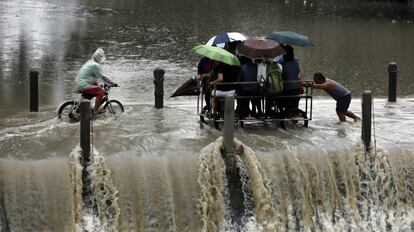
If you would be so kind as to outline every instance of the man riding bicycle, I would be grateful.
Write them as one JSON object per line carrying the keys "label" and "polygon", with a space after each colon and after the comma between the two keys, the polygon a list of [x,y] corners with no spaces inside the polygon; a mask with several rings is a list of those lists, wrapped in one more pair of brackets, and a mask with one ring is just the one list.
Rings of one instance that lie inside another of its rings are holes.
{"label": "man riding bicycle", "polygon": [[102,69],[101,65],[105,59],[105,54],[102,48],[98,48],[92,56],[92,59],[88,60],[80,69],[75,79],[77,86],[78,91],[83,94],[89,95],[95,97],[94,113],[96,114],[100,113],[103,109],[100,109],[101,102],[104,95],[104,89],[96,83],[99,78],[100,78],[105,82],[110,84],[116,87],[117,84],[111,81],[106,75],[102,73]]}

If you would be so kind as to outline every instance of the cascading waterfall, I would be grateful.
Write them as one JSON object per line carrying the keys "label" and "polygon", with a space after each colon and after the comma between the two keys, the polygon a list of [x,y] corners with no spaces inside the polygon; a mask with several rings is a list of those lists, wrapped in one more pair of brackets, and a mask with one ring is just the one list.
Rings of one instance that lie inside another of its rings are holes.
{"label": "cascading waterfall", "polygon": [[[88,172],[90,180],[90,186],[86,186],[90,189],[91,196],[82,196],[82,189],[83,183],[82,178],[81,151],[79,145],[70,155],[70,161],[72,165],[71,177],[73,185],[73,190],[75,210],[76,231],[117,231],[117,227],[119,212],[120,211],[117,202],[117,191],[112,182],[111,173],[105,162],[104,158],[93,148],[94,153],[91,157],[91,161],[86,171]],[[84,197],[87,197],[93,204],[89,206],[84,204]]]}
{"label": "cascading waterfall", "polygon": [[222,144],[222,137],[204,148],[200,155],[199,183],[201,190],[199,201],[203,223],[202,231],[387,231],[414,231],[414,210],[413,173],[414,169],[413,152],[408,149],[397,149],[393,151],[381,151],[369,153],[365,153],[362,147],[343,151],[311,150],[304,152],[296,150],[280,151],[275,154],[267,154],[256,157],[252,149],[235,139],[237,165],[240,170],[241,181],[243,186],[245,214],[249,220],[243,219],[242,226],[230,226],[225,214],[232,215],[227,206],[230,200],[225,188],[230,188],[225,181],[225,162],[221,154]]}
{"label": "cascading waterfall", "polygon": [[[91,184],[87,186],[91,191],[92,206],[84,205],[81,155],[79,146],[70,154],[69,159],[55,158],[33,161],[2,159],[0,163],[0,219],[1,231],[209,231],[249,232],[264,231],[398,231],[408,232],[414,230],[414,153],[412,149],[402,147],[390,149],[378,148],[376,152],[366,153],[360,144],[339,150],[317,148],[302,150],[293,147],[277,150],[254,151],[238,140],[234,139],[235,154],[231,155],[222,154],[223,138],[219,138],[198,152],[184,150],[178,156],[143,156],[129,151],[104,158],[95,151],[87,170]],[[228,176],[232,174],[239,178],[237,183]]]}
{"label": "cascading waterfall", "polygon": [[[414,167],[413,162],[407,159],[405,163],[401,163],[403,156],[397,153],[388,152],[386,156],[384,152],[365,154],[362,149],[339,152],[311,151],[301,154],[294,152],[281,152],[272,156],[263,156],[260,160],[271,179],[273,196],[273,201],[277,210],[278,217],[283,219],[284,226],[278,228],[281,231],[412,231],[414,224],[413,212],[412,173]],[[412,150],[403,152],[408,157],[413,156]]]}
{"label": "cascading waterfall", "polygon": [[174,231],[178,232],[185,231],[200,231],[201,226],[201,222],[196,200],[199,195],[199,190],[197,182],[198,174],[198,162],[197,164],[198,153],[191,153],[187,154],[185,150],[179,155],[175,156],[163,155],[165,156],[142,155],[138,152],[133,152],[129,151],[112,157],[107,157],[106,161],[110,169],[114,184],[118,191],[118,203],[120,210],[118,225],[118,231],[152,231],[156,232],[160,231]]}
{"label": "cascading waterfall", "polygon": [[92,192],[94,196],[89,196],[93,201],[96,207],[92,208],[85,207],[82,197],[82,170],[80,148],[78,147],[70,154],[69,159],[59,158],[24,161],[20,160],[2,159],[0,163],[0,204],[0,231],[117,231],[119,208],[117,204],[117,192],[112,183],[111,173],[102,156],[96,152],[92,157],[91,165],[87,171],[90,175]]}
{"label": "cascading waterfall", "polygon": [[261,168],[251,149],[245,146],[235,138],[234,142],[240,157],[235,157],[237,168],[239,172],[243,195],[244,213],[241,219],[241,224],[235,224],[231,219],[232,212],[229,212],[230,208],[228,205],[231,200],[227,189],[229,184],[226,180],[226,168],[225,163],[221,153],[223,138],[221,137],[213,143],[205,147],[201,152],[200,156],[199,183],[201,190],[201,194],[198,200],[200,206],[203,225],[202,231],[257,231],[258,229],[268,231],[275,230],[276,226],[274,218],[275,212],[273,207],[269,190],[268,181]]}
{"label": "cascading waterfall", "polygon": [[227,193],[224,193],[226,184],[223,183],[225,179],[225,165],[221,155],[221,150],[223,139],[221,136],[216,142],[209,145],[202,149],[200,155],[199,160],[200,170],[198,182],[201,189],[198,201],[201,212],[201,219],[203,223],[202,227],[202,231],[220,231],[220,228],[223,228],[225,221],[224,222],[225,208],[224,197]]}
{"label": "cascading waterfall", "polygon": [[[271,193],[268,179],[254,153],[252,149],[246,146],[238,140],[234,139],[235,146],[238,148],[239,154],[246,168],[246,172],[248,176],[248,180],[252,190],[251,194],[253,198],[254,206],[255,217],[265,231],[275,231],[277,227],[275,215],[275,210],[273,204],[271,200]],[[242,167],[242,163],[238,164]]]}
{"label": "cascading waterfall", "polygon": [[71,179],[69,177],[70,168],[66,159],[60,158],[52,158],[41,160],[27,160],[1,159],[0,166],[0,192],[2,212],[1,231],[74,231],[75,220],[73,210],[74,209]]}

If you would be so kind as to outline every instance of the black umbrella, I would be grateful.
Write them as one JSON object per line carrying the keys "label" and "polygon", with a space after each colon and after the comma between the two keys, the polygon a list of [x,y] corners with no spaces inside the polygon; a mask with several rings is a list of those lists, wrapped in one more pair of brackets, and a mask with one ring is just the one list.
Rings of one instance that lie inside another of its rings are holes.
{"label": "black umbrella", "polygon": [[200,94],[200,90],[198,86],[197,80],[193,79],[195,78],[191,78],[188,80],[175,91],[169,98],[179,96],[196,96]]}

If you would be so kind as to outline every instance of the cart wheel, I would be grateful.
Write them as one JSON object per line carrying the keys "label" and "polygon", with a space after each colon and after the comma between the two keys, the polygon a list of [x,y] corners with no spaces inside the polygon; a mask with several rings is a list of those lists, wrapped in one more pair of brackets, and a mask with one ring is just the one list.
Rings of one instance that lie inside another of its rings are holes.
{"label": "cart wheel", "polygon": [[306,121],[307,117],[306,113],[302,110],[298,109],[298,113],[305,119],[304,121],[304,125],[307,129],[308,125],[308,121],[307,119]]}
{"label": "cart wheel", "polygon": [[200,116],[200,121],[204,123],[205,123],[205,121],[204,116]]}
{"label": "cart wheel", "polygon": [[220,130],[219,121],[218,123],[215,119],[214,121],[214,125],[215,129]]}
{"label": "cart wheel", "polygon": [[280,121],[280,125],[282,129],[283,128],[285,130],[286,130],[285,123],[284,121]]}

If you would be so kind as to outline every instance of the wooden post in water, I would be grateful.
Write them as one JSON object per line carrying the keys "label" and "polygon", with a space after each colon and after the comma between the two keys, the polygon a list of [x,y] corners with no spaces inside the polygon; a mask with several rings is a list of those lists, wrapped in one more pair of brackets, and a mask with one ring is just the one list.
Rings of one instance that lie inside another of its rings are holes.
{"label": "wooden post in water", "polygon": [[86,100],[85,100],[81,102],[80,109],[80,144],[82,151],[82,155],[84,163],[88,163],[90,160],[90,109],[90,101]]}
{"label": "wooden post in water", "polygon": [[363,92],[362,103],[362,139],[364,143],[365,147],[365,150],[368,151],[370,150],[371,140],[372,111],[372,95],[370,90],[366,90]]}
{"label": "wooden post in water", "polygon": [[92,177],[88,167],[92,165],[91,160],[91,137],[90,133],[91,123],[91,103],[87,100],[82,100],[80,107],[80,134],[80,145],[82,150],[81,153],[82,156],[81,161],[83,167],[82,170],[82,198],[84,203],[84,207],[92,212],[96,212],[97,208],[94,196],[94,189],[92,185]]}
{"label": "wooden post in water", "polygon": [[162,69],[157,68],[157,69],[154,70],[154,81],[155,89],[154,93],[155,99],[155,108],[163,108],[163,95],[164,97],[163,84],[165,71]]}
{"label": "wooden post in water", "polygon": [[396,63],[394,62],[390,62],[388,66],[389,79],[388,86],[388,101],[391,102],[396,102],[397,88],[397,76],[398,68]]}
{"label": "wooden post in water", "polygon": [[224,139],[223,138],[224,153],[227,154],[232,154],[234,150],[233,140],[234,136],[234,98],[233,96],[229,96],[225,98],[224,121],[223,135]]}
{"label": "wooden post in water", "polygon": [[243,191],[243,184],[241,180],[240,172],[240,168],[237,163],[237,156],[235,155],[234,142],[234,96],[226,96],[225,99],[224,113],[223,142],[223,149],[222,156],[224,160],[226,168],[226,175],[228,188],[229,200],[229,206],[232,213],[231,220],[237,224],[242,223],[241,219],[245,213],[245,205],[240,203],[248,197]]}
{"label": "wooden post in water", "polygon": [[7,217],[7,213],[5,207],[4,196],[1,196],[0,194],[0,225],[2,229],[2,231],[6,232],[10,232],[11,231],[9,226],[9,222]]}
{"label": "wooden post in water", "polygon": [[81,157],[82,155],[81,162],[83,168],[82,171],[82,198],[84,203],[84,207],[88,208],[92,208],[96,206],[93,195],[92,180],[88,170],[88,168],[91,164],[91,157],[90,150],[91,146],[90,139],[90,115],[91,111],[90,107],[91,103],[87,100],[82,100],[80,107],[80,135]]}
{"label": "wooden post in water", "polygon": [[37,112],[39,111],[38,102],[38,72],[36,71],[30,71],[30,75],[29,73],[30,79],[30,100],[29,98],[30,106],[30,112]]}

